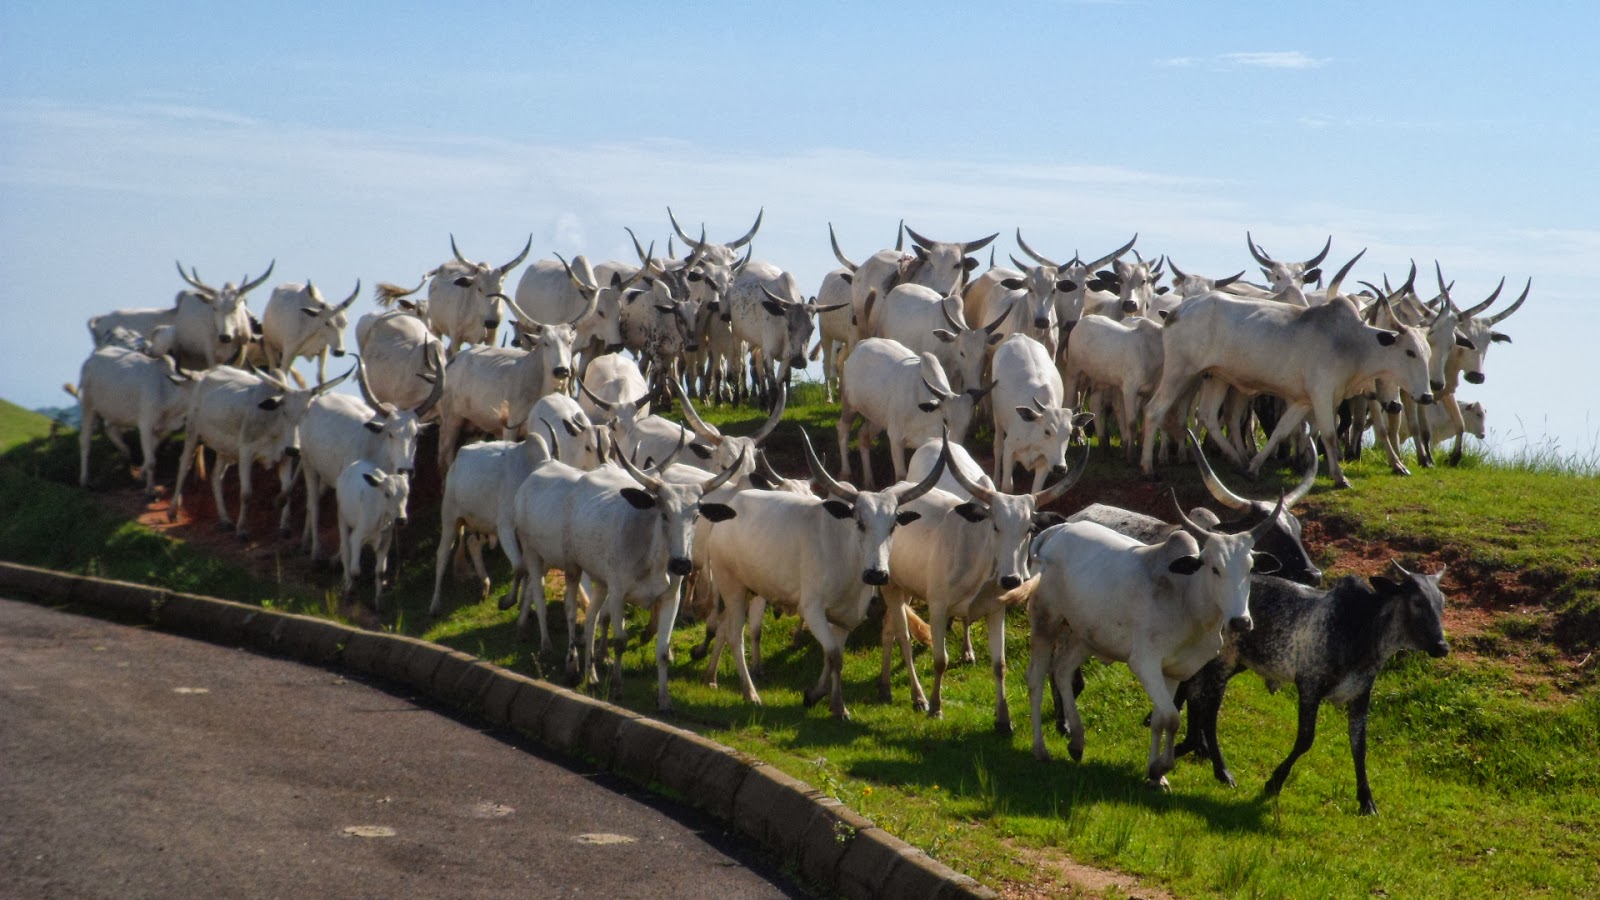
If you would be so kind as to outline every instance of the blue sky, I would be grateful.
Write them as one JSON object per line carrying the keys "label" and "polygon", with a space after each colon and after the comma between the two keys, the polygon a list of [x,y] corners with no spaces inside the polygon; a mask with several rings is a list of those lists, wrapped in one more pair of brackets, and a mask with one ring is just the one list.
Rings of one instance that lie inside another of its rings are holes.
{"label": "blue sky", "polygon": [[706,220],[713,239],[738,236],[765,205],[756,255],[790,270],[811,290],[834,264],[825,232],[831,220],[847,253],[858,259],[891,243],[898,218],[936,239],[971,239],[999,231],[1002,260],[1016,228],[1047,255],[1106,252],[1137,231],[1144,254],[1170,253],[1185,270],[1220,275],[1246,267],[1245,229],[1277,256],[1310,256],[1332,233],[1334,266],[1366,246],[1356,277],[1376,278],[1438,259],[1465,298],[1483,298],[1501,276],[1535,289],[1489,357],[1488,382],[1462,394],[1485,402],[1500,446],[1549,438],[1584,452],[1600,441],[1600,411],[1588,349],[1600,327],[1600,222],[1596,221],[1600,72],[1587,39],[1600,17],[1591,3],[1338,3],[1051,2],[990,5],[978,16],[971,4],[380,4],[9,3],[0,9],[0,278],[9,327],[0,333],[0,394],[28,406],[61,404],[89,347],[83,320],[111,308],[167,305],[178,288],[175,257],[214,282],[255,273],[276,258],[274,283],[308,277],[341,296],[354,281],[411,281],[447,258],[451,232],[469,256],[504,262],[533,234],[535,256],[584,252],[595,260],[632,254],[622,226],[664,241],[670,204],[686,224]]}

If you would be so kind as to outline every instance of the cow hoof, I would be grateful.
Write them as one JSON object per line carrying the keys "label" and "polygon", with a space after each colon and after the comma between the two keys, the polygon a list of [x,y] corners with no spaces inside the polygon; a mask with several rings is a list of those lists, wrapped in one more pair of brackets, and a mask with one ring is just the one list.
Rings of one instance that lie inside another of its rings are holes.
{"label": "cow hoof", "polygon": [[1040,762],[1051,762],[1051,756],[1048,751],[1041,747],[1034,747],[1033,754],[1036,760]]}
{"label": "cow hoof", "polygon": [[975,664],[976,660],[975,653],[968,652],[963,654],[957,659],[958,664],[965,665]]}
{"label": "cow hoof", "polygon": [[1074,762],[1082,762],[1083,752],[1084,752],[1082,747],[1069,745],[1069,754]]}
{"label": "cow hoof", "polygon": [[1352,487],[1352,484],[1347,477],[1341,477],[1334,482],[1334,488],[1339,489],[1348,489]]}
{"label": "cow hoof", "polygon": [[509,592],[498,601],[498,609],[502,611],[508,610],[516,604],[516,598]]}
{"label": "cow hoof", "polygon": [[1065,737],[1070,735],[1070,729],[1065,721],[1057,721],[1055,724],[1055,728],[1058,734],[1059,735]]}
{"label": "cow hoof", "polygon": [[1392,472],[1397,476],[1408,477],[1412,474],[1409,469],[1402,465],[1400,466],[1392,467]]}
{"label": "cow hoof", "polygon": [[292,530],[286,527],[284,527],[279,529],[280,538],[284,540],[290,540],[293,536]]}
{"label": "cow hoof", "polygon": [[241,543],[248,543],[250,539],[249,531],[239,531],[235,533],[237,538]]}
{"label": "cow hoof", "polygon": [[886,703],[892,702],[892,691],[890,685],[886,684],[880,683],[878,687],[878,691],[877,698],[879,702]]}
{"label": "cow hoof", "polygon": [[914,699],[912,705],[913,712],[926,712],[928,709],[928,702],[924,699]]}
{"label": "cow hoof", "polygon": [[691,660],[697,662],[703,660],[708,653],[708,649],[703,645],[696,645],[690,649]]}
{"label": "cow hoof", "polygon": [[1378,811],[1375,802],[1369,799],[1363,802],[1360,809],[1359,815],[1364,816],[1378,816]]}
{"label": "cow hoof", "polygon": [[817,701],[821,698],[822,692],[813,693],[809,688],[802,693],[803,707],[808,709],[815,705]]}
{"label": "cow hoof", "polygon": [[1164,775],[1154,779],[1147,779],[1146,786],[1153,790],[1165,793],[1170,793],[1171,789],[1170,784]]}
{"label": "cow hoof", "polygon": [[1237,786],[1235,780],[1229,771],[1223,769],[1222,771],[1214,773],[1217,781],[1225,785],[1230,788],[1234,788]]}
{"label": "cow hoof", "polygon": [[1008,721],[996,721],[994,725],[994,732],[998,735],[1010,737],[1014,732],[1012,724]]}
{"label": "cow hoof", "polygon": [[485,579],[482,583],[480,590],[480,601],[486,599],[490,596],[492,586],[489,580]]}
{"label": "cow hoof", "polygon": [[214,526],[217,531],[228,531],[233,529],[233,524],[226,521],[220,520]]}

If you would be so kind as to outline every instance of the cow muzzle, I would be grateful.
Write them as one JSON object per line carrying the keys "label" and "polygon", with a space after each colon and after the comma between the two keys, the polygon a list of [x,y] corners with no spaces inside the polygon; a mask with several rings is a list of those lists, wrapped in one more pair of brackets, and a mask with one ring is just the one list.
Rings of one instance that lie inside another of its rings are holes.
{"label": "cow muzzle", "polygon": [[868,569],[863,572],[862,577],[863,582],[869,585],[876,586],[880,586],[889,582],[889,575],[887,571],[880,569]]}
{"label": "cow muzzle", "polygon": [[1068,474],[1069,470],[1067,466],[1058,464],[1052,466],[1050,472],[1051,476],[1057,478],[1063,477]]}
{"label": "cow muzzle", "polygon": [[1137,313],[1140,310],[1137,301],[1132,300],[1122,301],[1121,307],[1122,311],[1127,314]]}
{"label": "cow muzzle", "polygon": [[1020,576],[1013,574],[1003,575],[998,581],[1002,589],[1007,590],[1013,590],[1021,586],[1023,580]]}
{"label": "cow muzzle", "polygon": [[806,360],[803,354],[797,354],[790,359],[790,367],[797,369],[804,369],[806,366]]}
{"label": "cow muzzle", "polygon": [[1397,415],[1403,412],[1404,406],[1399,400],[1394,401],[1389,401],[1384,404],[1384,409],[1388,414]]}
{"label": "cow muzzle", "polygon": [[229,334],[219,334],[217,339],[221,342],[227,344],[233,342],[233,336]]}
{"label": "cow muzzle", "polygon": [[1033,321],[1034,327],[1041,330],[1049,328],[1049,320],[1045,317],[1035,317]]}
{"label": "cow muzzle", "polygon": [[1416,403],[1423,405],[1431,405],[1434,401],[1434,396],[1430,393],[1424,393],[1416,398]]}
{"label": "cow muzzle", "polygon": [[346,351],[342,349],[336,349],[331,351],[332,355],[335,357],[341,358],[346,355]]}
{"label": "cow muzzle", "polygon": [[292,459],[297,459],[300,455],[300,449],[297,447],[291,446],[284,449],[284,455]]}
{"label": "cow muzzle", "polygon": [[625,345],[621,343],[612,343],[606,345],[605,348],[606,353],[618,353],[625,349]]}
{"label": "cow muzzle", "polygon": [[1479,371],[1465,373],[1465,379],[1470,383],[1475,385],[1484,383],[1485,379],[1484,373]]}
{"label": "cow muzzle", "polygon": [[1442,391],[1445,387],[1445,383],[1442,381],[1438,381],[1430,380],[1430,386],[1433,391],[1437,392]]}
{"label": "cow muzzle", "polygon": [[1229,620],[1228,625],[1229,630],[1234,633],[1247,633],[1253,630],[1253,621],[1251,617],[1247,615],[1234,617]]}
{"label": "cow muzzle", "polygon": [[500,320],[494,319],[486,319],[483,323],[484,328],[492,335],[498,328],[500,324]]}
{"label": "cow muzzle", "polygon": [[693,570],[693,564],[691,560],[686,558],[672,558],[669,562],[667,567],[669,574],[677,576],[688,576]]}

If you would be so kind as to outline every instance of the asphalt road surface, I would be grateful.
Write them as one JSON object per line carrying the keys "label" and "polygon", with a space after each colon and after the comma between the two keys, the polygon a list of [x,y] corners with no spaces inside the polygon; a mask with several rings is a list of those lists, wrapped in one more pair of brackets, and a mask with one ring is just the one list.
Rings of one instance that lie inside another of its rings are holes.
{"label": "asphalt road surface", "polygon": [[8,600],[0,600],[0,897],[709,897],[727,898],[801,896],[797,888],[715,822],[652,797],[616,779],[551,761],[509,734],[485,730],[331,671]]}

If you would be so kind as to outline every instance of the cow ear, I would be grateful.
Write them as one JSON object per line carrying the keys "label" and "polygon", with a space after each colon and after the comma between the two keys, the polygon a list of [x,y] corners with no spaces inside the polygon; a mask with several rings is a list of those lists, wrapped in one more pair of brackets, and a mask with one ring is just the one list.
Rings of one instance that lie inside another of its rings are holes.
{"label": "cow ear", "polygon": [[561,423],[569,435],[575,437],[579,436],[582,432],[582,428],[569,418],[561,421]]}
{"label": "cow ear", "polygon": [[1039,419],[1039,415],[1037,411],[1029,407],[1023,406],[1019,406],[1014,409],[1022,419],[1027,422],[1034,422]]}
{"label": "cow ear", "polygon": [[998,332],[988,336],[986,340],[987,344],[992,345],[997,344],[1009,336],[1009,334]]}
{"label": "cow ear", "polygon": [[689,443],[689,448],[699,459],[710,459],[714,454],[714,448],[711,446],[702,442],[697,441]]}
{"label": "cow ear", "polygon": [[655,498],[647,491],[636,487],[628,487],[621,490],[621,494],[634,508],[642,510],[653,508],[656,504]]}
{"label": "cow ear", "polygon": [[917,404],[919,409],[924,412],[932,412],[938,409],[940,405],[938,402],[932,401],[924,401]]}
{"label": "cow ear", "polygon": [[1084,412],[1074,416],[1072,420],[1072,425],[1077,428],[1086,429],[1093,424],[1095,417],[1095,413]]}
{"label": "cow ear", "polygon": [[1169,572],[1182,575],[1190,575],[1198,571],[1202,565],[1200,557],[1192,555],[1185,555],[1174,560],[1168,567]]}
{"label": "cow ear", "polygon": [[954,508],[955,512],[968,522],[980,523],[989,519],[989,510],[980,503],[969,501],[961,504]]}
{"label": "cow ear", "polygon": [[1396,333],[1389,331],[1380,331],[1377,337],[1379,343],[1384,346],[1391,346],[1395,344],[1397,340]]}
{"label": "cow ear", "polygon": [[371,433],[381,433],[384,428],[383,424],[375,420],[369,420],[363,423],[363,427]]}
{"label": "cow ear", "polygon": [[963,260],[962,267],[965,271],[970,272],[974,270],[979,264],[979,260],[974,257],[967,257]]}
{"label": "cow ear", "polygon": [[1071,279],[1062,279],[1057,281],[1055,285],[1057,290],[1065,293],[1074,291],[1077,287],[1077,283]]}
{"label": "cow ear", "polygon": [[383,485],[386,479],[371,471],[362,472],[362,477],[367,484],[373,487],[379,487]]}
{"label": "cow ear", "polygon": [[311,317],[315,317],[319,314],[320,310],[310,307],[302,307],[301,309],[304,314]]}
{"label": "cow ear", "polygon": [[1170,287],[1163,286],[1156,289],[1155,292],[1156,295],[1164,295],[1170,291]]}
{"label": "cow ear", "polygon": [[1314,268],[1302,274],[1301,279],[1302,283],[1311,283],[1321,278],[1322,272],[1320,268]]}
{"label": "cow ear", "polygon": [[1272,553],[1257,551],[1252,553],[1253,572],[1260,574],[1272,574],[1282,569],[1281,563]]}
{"label": "cow ear", "polygon": [[853,284],[853,274],[848,272],[839,273],[841,278],[846,284]]}
{"label": "cow ear", "polygon": [[1456,332],[1454,336],[1456,346],[1471,350],[1476,350],[1476,345],[1472,340],[1459,332]]}
{"label": "cow ear", "polygon": [[838,519],[847,519],[853,517],[854,513],[853,507],[848,503],[835,499],[831,499],[823,502],[822,506],[829,514]]}
{"label": "cow ear", "polygon": [[258,408],[265,411],[275,411],[281,406],[284,398],[280,395],[263,400],[258,404]]}
{"label": "cow ear", "polygon": [[774,490],[779,487],[779,482],[758,469],[750,474],[751,481],[758,489],[765,490]]}
{"label": "cow ear", "polygon": [[1026,282],[1022,279],[1018,278],[1004,278],[998,284],[1008,290],[1018,290],[1025,286]]}
{"label": "cow ear", "polygon": [[472,278],[463,276],[454,279],[452,283],[456,286],[461,287],[469,287],[474,283]]}
{"label": "cow ear", "polygon": [[908,525],[922,518],[922,513],[912,510],[905,510],[897,513],[895,522],[897,526],[903,526]]}
{"label": "cow ear", "polygon": [[660,312],[668,314],[672,314],[676,312],[676,308],[674,306],[665,304],[656,304],[655,309]]}
{"label": "cow ear", "polygon": [[701,502],[699,506],[699,514],[713,523],[726,521],[736,516],[736,511],[729,505],[722,503],[707,503]]}
{"label": "cow ear", "polygon": [[1498,332],[1491,332],[1491,342],[1502,342],[1511,343],[1512,339],[1509,335]]}
{"label": "cow ear", "polygon": [[1168,318],[1170,314],[1170,310],[1157,310],[1158,314],[1160,318],[1164,320]]}
{"label": "cow ear", "polygon": [[396,302],[404,309],[410,311],[414,311],[418,308],[416,304],[410,301],[401,299]]}
{"label": "cow ear", "polygon": [[686,279],[691,282],[697,282],[703,280],[704,276],[697,269],[686,274]]}
{"label": "cow ear", "polygon": [[633,289],[626,292],[624,301],[631,304],[636,301],[644,292],[636,289]]}
{"label": "cow ear", "polygon": [[762,307],[770,314],[774,316],[781,317],[785,315],[784,309],[781,305],[774,301],[769,299],[762,300]]}
{"label": "cow ear", "polygon": [[264,334],[264,327],[261,321],[253,316],[251,316],[249,320],[252,333],[257,336],[260,336]]}
{"label": "cow ear", "polygon": [[1059,513],[1051,512],[1036,512],[1031,518],[1031,531],[1037,533],[1056,525],[1067,523],[1067,518]]}
{"label": "cow ear", "polygon": [[941,328],[933,331],[934,336],[938,338],[941,342],[947,343],[951,343],[957,340],[957,335],[946,329]]}
{"label": "cow ear", "polygon": [[1381,576],[1372,576],[1368,582],[1381,597],[1387,598],[1392,597],[1402,592],[1404,588],[1400,582]]}

